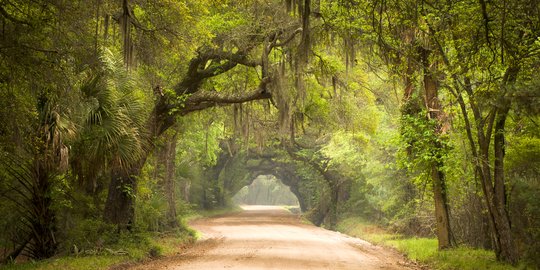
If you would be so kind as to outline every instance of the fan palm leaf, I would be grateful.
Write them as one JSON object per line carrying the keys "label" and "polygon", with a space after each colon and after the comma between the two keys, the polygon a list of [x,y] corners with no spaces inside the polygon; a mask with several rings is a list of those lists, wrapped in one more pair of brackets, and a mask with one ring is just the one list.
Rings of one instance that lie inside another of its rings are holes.
{"label": "fan palm leaf", "polygon": [[126,70],[121,60],[108,49],[102,49],[101,59],[101,66],[87,81],[81,88],[85,98],[84,104],[86,108],[83,122],[84,131],[81,137],[83,143],[79,150],[97,166],[105,167],[112,164],[126,167],[140,159],[144,150],[144,135],[141,131],[147,114],[144,100],[137,82],[137,78]]}

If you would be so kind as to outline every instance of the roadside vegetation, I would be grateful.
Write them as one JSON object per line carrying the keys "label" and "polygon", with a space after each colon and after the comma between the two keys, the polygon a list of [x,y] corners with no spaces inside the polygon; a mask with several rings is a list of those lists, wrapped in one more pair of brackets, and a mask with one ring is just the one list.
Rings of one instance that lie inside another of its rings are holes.
{"label": "roadside vegetation", "polygon": [[107,243],[103,243],[101,247],[96,247],[89,249],[79,250],[75,245],[73,248],[73,254],[67,255],[60,254],[51,258],[45,260],[35,261],[31,260],[21,264],[10,264],[0,267],[0,269],[13,270],[51,270],[55,269],[78,270],[107,269],[122,269],[123,267],[166,256],[172,256],[178,254],[191,245],[196,239],[194,232],[166,232],[162,233],[132,233],[118,236],[114,241]]}
{"label": "roadside vegetation", "polygon": [[[194,234],[184,225],[187,217],[232,206],[234,194],[255,201],[244,192],[261,176],[276,180],[270,193],[256,195],[266,202],[289,204],[296,199],[305,218],[316,225],[335,230],[349,217],[357,217],[415,241],[385,239],[388,244],[407,249],[409,256],[446,265],[460,254],[492,259],[511,266],[540,265],[540,4],[539,0],[235,0],[94,0],[0,0],[0,263],[9,267],[63,263],[113,264],[121,260],[135,261],[173,251],[169,246],[192,242]],[[289,189],[287,198],[273,197]]]}
{"label": "roadside vegetation", "polygon": [[514,266],[497,261],[494,251],[479,248],[469,247],[463,245],[457,248],[440,251],[438,247],[437,239],[433,238],[410,236],[390,232],[386,229],[357,217],[352,217],[345,219],[338,224],[337,230],[348,235],[363,239],[373,244],[393,248],[402,253],[409,259],[417,263],[430,269],[453,270],[464,270],[487,269],[497,270],[510,269],[536,269],[532,263],[524,263]]}

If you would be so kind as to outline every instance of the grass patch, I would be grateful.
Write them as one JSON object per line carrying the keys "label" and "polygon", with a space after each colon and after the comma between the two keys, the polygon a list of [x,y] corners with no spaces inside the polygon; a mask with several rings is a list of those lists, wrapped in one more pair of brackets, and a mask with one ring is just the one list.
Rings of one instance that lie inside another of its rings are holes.
{"label": "grass patch", "polygon": [[74,257],[68,257],[54,258],[36,262],[32,262],[0,266],[0,269],[19,270],[55,270],[59,269],[70,270],[83,270],[102,269],[106,269],[113,265],[129,260],[128,256],[99,255],[92,255],[94,256]]}
{"label": "grass patch", "polygon": [[404,238],[400,239],[396,239],[388,240],[383,243],[384,244],[391,246],[407,254],[407,257],[413,260],[420,262],[428,262],[437,255],[438,251],[438,244],[436,239],[428,238]]}
{"label": "grass patch", "polygon": [[149,232],[131,233],[123,233],[119,235],[116,243],[100,248],[82,250],[75,254],[60,256],[40,261],[11,264],[0,266],[1,270],[52,270],[61,269],[72,270],[108,269],[114,265],[130,263],[135,263],[154,258],[178,253],[183,247],[193,242],[195,238],[193,232],[189,231],[179,230],[165,233],[153,233]]}
{"label": "grass patch", "polygon": [[428,238],[406,237],[402,235],[389,233],[383,229],[375,225],[369,223],[358,217],[350,217],[338,223],[337,230],[343,233],[366,240],[375,244],[392,247],[403,253],[409,258],[422,264],[429,265],[432,269],[451,270],[467,270],[490,269],[494,270],[513,269],[535,269],[532,267],[522,263],[516,267],[498,262],[493,251],[467,247],[460,247],[448,250],[438,251],[438,244],[436,239]]}

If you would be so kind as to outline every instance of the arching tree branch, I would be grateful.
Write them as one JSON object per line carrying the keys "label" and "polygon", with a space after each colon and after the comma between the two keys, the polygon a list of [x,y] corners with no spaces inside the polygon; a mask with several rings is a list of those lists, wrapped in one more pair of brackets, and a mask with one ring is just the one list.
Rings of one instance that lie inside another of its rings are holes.
{"label": "arching tree branch", "polygon": [[266,99],[272,97],[266,88],[267,84],[272,80],[267,77],[262,80],[258,88],[250,92],[244,93],[225,93],[213,91],[200,91],[188,97],[179,113],[181,115],[185,115],[191,112],[197,111],[212,107],[228,105],[237,103],[241,103],[255,100]]}

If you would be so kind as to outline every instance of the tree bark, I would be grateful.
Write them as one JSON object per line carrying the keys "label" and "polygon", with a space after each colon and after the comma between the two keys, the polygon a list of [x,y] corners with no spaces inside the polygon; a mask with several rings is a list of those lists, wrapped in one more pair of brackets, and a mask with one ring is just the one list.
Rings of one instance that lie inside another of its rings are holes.
{"label": "tree bark", "polygon": [[177,227],[178,225],[176,206],[176,192],[175,188],[176,164],[176,155],[177,135],[177,131],[174,134],[166,144],[166,152],[167,156],[166,163],[165,187],[165,194],[167,201],[168,206],[167,217],[167,221],[168,225],[172,228]]}
{"label": "tree bark", "polygon": [[[513,264],[517,263],[519,256],[511,231],[510,220],[507,211],[507,207],[504,203],[505,199],[496,190],[496,186],[504,185],[504,176],[498,176],[496,180],[492,177],[491,168],[489,161],[489,152],[481,151],[480,157],[480,177],[483,191],[489,214],[489,222],[492,234],[492,241],[495,253],[498,260],[505,261]],[[502,163],[500,164],[494,165],[493,171],[499,170],[502,174]],[[490,146],[483,143],[478,146]],[[495,150],[496,152],[501,150]]]}
{"label": "tree bark", "polygon": [[267,77],[261,82],[261,86],[253,91],[241,94],[229,94],[201,92],[190,96],[183,106],[173,114],[169,113],[175,108],[165,96],[160,97],[155,106],[153,112],[146,125],[147,133],[146,138],[146,148],[142,158],[136,163],[126,168],[113,168],[111,174],[111,181],[109,187],[109,192],[105,206],[104,219],[107,222],[118,225],[120,229],[129,229],[134,222],[135,199],[135,195],[137,191],[137,179],[146,161],[148,155],[155,147],[153,141],[176,123],[176,115],[183,115],[206,108],[227,104],[239,103],[266,98],[270,96],[265,90],[265,85],[270,81]]}
{"label": "tree bark", "polygon": [[499,242],[500,249],[496,252],[497,258],[502,259],[514,264],[518,262],[519,256],[516,245],[512,236],[510,220],[508,213],[507,206],[504,171],[505,139],[504,133],[505,127],[505,122],[511,105],[505,102],[502,108],[499,109],[495,125],[494,144],[494,198],[493,198],[497,214],[495,216],[495,225],[498,227],[499,233],[498,239],[494,240]]}
{"label": "tree bark", "polygon": [[488,194],[491,196],[487,198],[488,201],[490,197],[493,211],[492,215],[494,228],[494,234],[493,238],[496,254],[498,259],[514,264],[519,260],[519,254],[511,230],[511,224],[508,212],[506,196],[504,168],[505,142],[505,124],[510,108],[510,102],[505,96],[507,90],[506,87],[514,83],[520,68],[514,67],[509,67],[506,71],[503,79],[502,92],[502,97],[498,105],[497,112],[497,116],[493,119],[494,123],[494,149],[493,153],[494,157],[493,172],[493,186],[490,185]]}
{"label": "tree bark", "polygon": [[301,39],[299,47],[299,59],[303,64],[307,64],[309,60],[309,51],[311,43],[310,32],[310,27],[311,5],[311,0],[304,0],[301,12],[302,26],[302,32]]}
{"label": "tree bark", "polygon": [[147,154],[144,154],[144,157],[137,163],[128,168],[121,168],[113,169],[111,175],[111,181],[109,186],[108,195],[104,211],[104,220],[109,223],[117,225],[119,230],[131,230],[131,229],[135,222],[135,201],[137,190],[137,178],[140,174],[142,168],[147,158]]}
{"label": "tree bark", "polygon": [[[506,98],[506,87],[513,84],[515,81],[520,68],[514,67],[508,67],[501,86],[502,90],[498,105],[492,106],[491,110],[486,118],[482,117],[482,113],[479,106],[476,101],[468,79],[464,88],[469,98],[475,121],[475,125],[477,130],[476,139],[478,143],[478,148],[472,149],[473,153],[477,153],[477,158],[473,163],[480,176],[482,189],[487,207],[493,247],[498,260],[504,261],[515,265],[519,259],[519,255],[511,230],[511,225],[507,210],[504,170],[505,124],[510,108],[510,103]],[[493,136],[494,142],[494,160],[492,167],[490,163],[490,153],[489,148],[493,131],[495,132]],[[474,141],[471,141],[471,148],[475,145]]]}
{"label": "tree bark", "polygon": [[[336,170],[327,168],[325,164],[322,165],[316,160],[309,159],[297,154],[291,145],[285,145],[286,150],[292,159],[304,162],[316,170],[323,178],[326,182],[330,192],[328,201],[321,199],[318,207],[316,207],[318,212],[314,217],[314,223],[318,226],[324,221],[330,228],[334,228],[337,224],[337,219],[339,212],[339,207],[342,202],[340,198],[347,200],[350,189],[350,185],[344,180],[345,178]],[[296,146],[300,146],[298,142],[290,142],[290,144],[295,144]],[[326,203],[330,203],[327,206]]]}
{"label": "tree bark", "polygon": [[443,110],[438,97],[439,83],[436,77],[434,64],[430,64],[429,57],[430,51],[423,48],[424,81],[425,101],[429,119],[436,121],[434,133],[436,138],[432,150],[432,155],[434,159],[430,163],[430,172],[433,188],[433,195],[435,206],[435,212],[437,233],[438,245],[439,249],[445,249],[453,246],[446,190],[445,176],[443,169],[442,153],[444,150],[442,143],[440,142],[444,129]]}
{"label": "tree bark", "polygon": [[330,189],[330,204],[328,208],[324,218],[325,224],[329,226],[330,229],[335,229],[337,224],[339,208],[340,200],[339,202],[340,188],[340,176],[336,175],[337,172],[333,173],[330,171],[326,171],[322,173],[323,177],[327,182]]}
{"label": "tree bark", "polygon": [[447,201],[445,178],[445,176],[441,169],[442,165],[437,162],[432,165],[431,171],[431,175],[433,187],[433,192],[435,204],[435,216],[436,218],[437,230],[438,248],[442,250],[453,246],[452,239]]}
{"label": "tree bark", "polygon": [[135,221],[135,201],[137,190],[137,179],[148,157],[148,153],[152,152],[155,148],[154,139],[160,135],[174,124],[174,118],[170,118],[169,112],[168,99],[164,96],[160,96],[146,124],[147,133],[144,139],[146,151],[142,152],[142,157],[135,164],[130,164],[126,167],[115,166],[111,170],[111,180],[109,184],[108,194],[104,210],[104,221],[113,224],[117,225],[119,230],[130,230]]}

